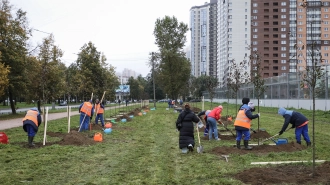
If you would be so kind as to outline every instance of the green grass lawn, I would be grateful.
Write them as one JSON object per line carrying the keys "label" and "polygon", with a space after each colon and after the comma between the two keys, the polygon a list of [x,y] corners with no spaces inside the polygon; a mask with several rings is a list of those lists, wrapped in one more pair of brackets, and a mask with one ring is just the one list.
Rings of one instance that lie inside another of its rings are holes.
{"label": "green grass lawn", "polygon": [[[0,162],[1,166],[0,175],[1,184],[66,184],[177,184],[242,184],[242,182],[234,179],[233,175],[241,171],[255,166],[250,165],[251,162],[266,161],[312,160],[312,152],[311,148],[301,151],[290,153],[271,153],[262,155],[253,154],[239,155],[234,153],[230,154],[228,163],[221,157],[209,152],[216,146],[230,146],[236,141],[201,141],[204,148],[204,153],[198,154],[195,149],[194,153],[182,154],[178,146],[178,133],[175,128],[175,122],[179,114],[172,110],[166,111],[167,104],[157,104],[157,110],[148,112],[146,116],[134,117],[132,121],[115,125],[111,134],[103,134],[104,141],[90,146],[71,146],[53,145],[35,149],[24,148],[20,142],[27,142],[26,134],[21,127],[5,130],[10,140],[10,145],[0,145]],[[316,153],[317,159],[329,160],[330,156],[328,147],[330,134],[328,114],[323,112],[317,112],[315,125],[316,141]],[[282,126],[284,119],[277,114],[277,108],[267,108],[261,107],[260,127],[272,135],[278,133]],[[67,129],[67,118],[48,122],[48,131],[65,133]],[[237,109],[235,105],[223,104],[224,110],[222,115],[226,115],[226,109],[229,109],[229,114],[234,115]],[[42,142],[44,125],[42,124],[34,142]],[[71,127],[76,128],[79,123],[79,116],[72,116],[71,121]],[[290,141],[294,141],[293,131],[282,134]],[[311,120],[311,111],[299,110],[304,114]],[[47,142],[59,140],[57,138],[47,136]],[[107,110],[106,115],[115,114],[114,110]],[[257,121],[253,120],[253,127],[257,129]],[[312,125],[310,121],[310,138],[312,131]],[[202,104],[196,104],[200,109]],[[116,112],[125,110],[117,109]],[[231,124],[228,128],[234,128]]]}

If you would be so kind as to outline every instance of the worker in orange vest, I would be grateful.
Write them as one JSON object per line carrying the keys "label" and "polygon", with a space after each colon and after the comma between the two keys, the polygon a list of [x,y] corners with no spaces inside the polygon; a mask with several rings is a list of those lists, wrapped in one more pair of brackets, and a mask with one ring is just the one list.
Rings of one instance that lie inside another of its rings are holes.
{"label": "worker in orange vest", "polygon": [[244,138],[244,149],[250,150],[253,148],[250,146],[248,146],[248,143],[250,139],[250,132],[251,124],[251,120],[260,117],[260,113],[253,115],[251,110],[255,109],[254,108],[254,104],[251,102],[247,103],[249,104],[243,104],[240,109],[238,113],[235,121],[234,124],[237,135],[236,140],[236,145],[239,150],[240,148],[240,144],[242,136],[242,135],[246,136]]}
{"label": "worker in orange vest", "polygon": [[35,146],[34,145],[33,141],[34,137],[36,134],[40,125],[41,125],[41,120],[42,122],[41,116],[37,108],[35,107],[27,111],[27,112],[24,118],[23,119],[23,128],[26,133],[27,131],[28,137],[28,145],[31,147]]}
{"label": "worker in orange vest", "polygon": [[88,130],[88,128],[89,124],[94,112],[94,108],[92,104],[92,100],[89,100],[89,101],[82,103],[79,108],[80,118],[80,125],[78,125],[82,128],[79,130],[83,131],[84,130]]}
{"label": "worker in orange vest", "polygon": [[100,120],[103,128],[104,126],[104,121],[103,117],[104,111],[104,105],[98,101],[100,100],[98,99],[96,99],[94,107],[95,112],[96,116],[95,120],[95,124],[99,124],[98,123],[99,118]]}

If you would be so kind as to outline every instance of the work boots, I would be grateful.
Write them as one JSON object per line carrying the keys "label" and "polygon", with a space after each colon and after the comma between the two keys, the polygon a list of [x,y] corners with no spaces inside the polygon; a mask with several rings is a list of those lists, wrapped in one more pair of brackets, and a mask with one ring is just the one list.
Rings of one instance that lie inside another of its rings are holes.
{"label": "work boots", "polygon": [[34,137],[32,136],[28,136],[28,141],[29,147],[34,147],[35,145],[33,142]]}
{"label": "work boots", "polygon": [[250,142],[248,140],[244,140],[244,149],[247,150],[252,150],[252,147],[250,146],[248,146],[248,142]]}
{"label": "work boots", "polygon": [[309,147],[311,146],[311,142],[306,142],[308,148]]}
{"label": "work boots", "polygon": [[239,149],[241,149],[240,144],[240,140],[238,141],[236,141],[236,147]]}
{"label": "work boots", "polygon": [[297,143],[301,145],[301,141],[297,141]]}

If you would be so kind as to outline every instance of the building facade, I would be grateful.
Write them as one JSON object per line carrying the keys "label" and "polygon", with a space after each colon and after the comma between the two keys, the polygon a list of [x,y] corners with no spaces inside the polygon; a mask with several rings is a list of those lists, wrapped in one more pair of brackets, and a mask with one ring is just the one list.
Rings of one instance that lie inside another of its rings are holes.
{"label": "building facade", "polygon": [[217,57],[216,53],[217,47],[217,32],[216,28],[217,20],[217,5],[216,7],[217,0],[211,0],[211,3],[206,3],[201,6],[195,6],[190,9],[190,20],[191,42],[190,56],[191,66],[191,74],[197,77],[204,75],[217,75]]}
{"label": "building facade", "polygon": [[[229,64],[233,61],[237,63],[241,62],[249,57],[250,53],[249,47],[251,43],[251,0],[244,0],[240,1],[232,0],[218,0],[218,48],[217,55],[219,63],[218,64],[218,75],[220,86],[225,86],[229,71]],[[250,66],[246,66],[245,70],[248,71],[250,70]]]}

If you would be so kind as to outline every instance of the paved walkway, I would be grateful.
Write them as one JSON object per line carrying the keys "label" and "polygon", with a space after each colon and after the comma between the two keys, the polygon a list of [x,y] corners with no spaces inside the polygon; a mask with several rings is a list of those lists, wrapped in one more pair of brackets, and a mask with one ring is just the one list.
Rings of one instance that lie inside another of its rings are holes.
{"label": "paved walkway", "polygon": [[[0,131],[2,131],[8,129],[22,126],[22,118],[15,118],[17,119],[1,120],[0,123]],[[48,121],[68,117],[68,113],[66,112],[62,112],[60,113],[54,113],[48,114]],[[77,109],[77,111],[71,111],[71,116],[78,115],[80,114]],[[104,108],[107,110],[112,109],[113,109],[116,107],[109,107]],[[126,105],[121,105],[120,107],[123,107]],[[130,106],[134,104],[132,104],[127,105]],[[117,109],[119,106],[116,106]]]}

